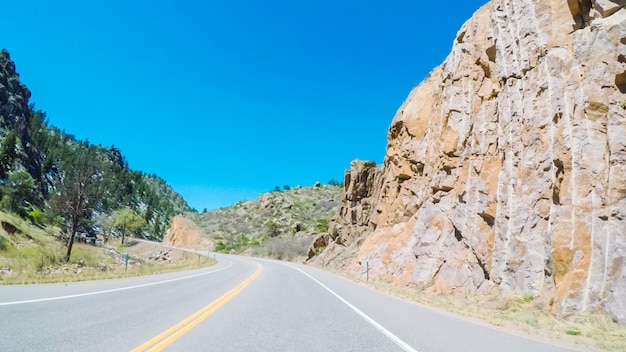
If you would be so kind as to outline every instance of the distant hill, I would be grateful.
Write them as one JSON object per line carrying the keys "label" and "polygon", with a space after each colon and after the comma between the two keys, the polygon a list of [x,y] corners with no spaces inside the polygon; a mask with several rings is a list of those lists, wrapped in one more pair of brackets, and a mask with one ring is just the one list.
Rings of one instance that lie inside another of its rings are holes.
{"label": "distant hill", "polygon": [[85,141],[79,141],[72,135],[48,123],[45,112],[35,109],[33,105],[29,105],[30,92],[26,86],[20,82],[16,67],[7,50],[3,49],[0,54],[0,209],[15,213],[34,222],[56,223],[69,230],[70,224],[61,218],[60,208],[53,205],[63,196],[61,186],[68,183],[73,171],[81,161],[90,161],[96,168],[88,180],[97,180],[89,191],[100,196],[94,197],[88,194],[81,210],[76,214],[80,218],[77,230],[84,232],[103,232],[109,227],[114,210],[126,208],[131,209],[147,222],[135,235],[161,240],[173,216],[191,210],[183,198],[156,175],[149,175],[130,169],[120,150],[114,147],[95,146]]}
{"label": "distant hill", "polygon": [[[212,249],[223,252],[242,253],[273,257],[290,260],[298,258],[304,259],[313,241],[319,234],[327,232],[329,222],[337,213],[341,204],[342,186],[332,181],[332,185],[318,184],[313,186],[289,188],[261,194],[258,199],[235,203],[233,206],[193,215],[192,219],[199,226],[202,237],[197,245],[203,249]],[[176,241],[175,236],[186,236],[187,234],[183,231],[171,235],[170,241]]]}

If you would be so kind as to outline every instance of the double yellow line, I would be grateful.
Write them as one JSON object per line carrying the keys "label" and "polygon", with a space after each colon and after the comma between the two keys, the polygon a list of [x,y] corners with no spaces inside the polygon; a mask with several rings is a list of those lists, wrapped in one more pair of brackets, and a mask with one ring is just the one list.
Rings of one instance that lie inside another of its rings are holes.
{"label": "double yellow line", "polygon": [[160,351],[172,343],[212,314],[225,304],[247,286],[261,273],[262,269],[261,265],[257,263],[257,270],[253,274],[240,284],[219,298],[190,316],[141,345],[132,350],[131,352],[150,351]]}

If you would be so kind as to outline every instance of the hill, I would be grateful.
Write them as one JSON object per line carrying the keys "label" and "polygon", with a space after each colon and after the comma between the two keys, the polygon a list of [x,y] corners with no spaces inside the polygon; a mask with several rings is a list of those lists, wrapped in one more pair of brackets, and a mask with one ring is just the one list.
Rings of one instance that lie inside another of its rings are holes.
{"label": "hill", "polygon": [[[188,215],[198,226],[201,235],[195,246],[199,248],[232,253],[244,253],[290,260],[305,258],[312,243],[318,235],[327,231],[330,219],[338,213],[342,186],[333,183],[333,185],[317,184],[313,186],[289,188],[261,194],[258,199],[239,202],[230,207],[215,210],[199,214]],[[171,243],[177,241],[176,237],[187,237],[186,230],[172,233],[168,239]]]}

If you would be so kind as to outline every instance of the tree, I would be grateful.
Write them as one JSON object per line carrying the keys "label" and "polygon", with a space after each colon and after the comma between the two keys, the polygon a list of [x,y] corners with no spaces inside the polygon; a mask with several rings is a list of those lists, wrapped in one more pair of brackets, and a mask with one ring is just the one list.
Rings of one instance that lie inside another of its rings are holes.
{"label": "tree", "polygon": [[96,224],[100,226],[102,231],[102,233],[105,239],[105,241],[107,241],[109,237],[114,226],[115,219],[113,215],[111,215],[104,213],[100,213],[98,217]]}
{"label": "tree", "polygon": [[0,178],[6,177],[6,171],[12,168],[13,161],[16,156],[16,152],[17,136],[14,130],[10,130],[5,137],[0,146]]}
{"label": "tree", "polygon": [[57,178],[56,193],[51,196],[51,204],[54,211],[66,220],[66,225],[70,226],[70,231],[65,261],[69,262],[75,235],[82,219],[90,219],[93,211],[100,209],[110,166],[106,159],[99,154],[96,147],[85,144],[75,144],[67,147],[63,158],[60,162],[61,166],[61,171]]}
{"label": "tree", "polygon": [[125,242],[125,238],[127,233],[133,233],[144,227],[146,223],[145,219],[139,215],[133,210],[128,208],[115,210],[114,215],[115,220],[113,226],[117,229],[122,233],[122,244],[126,243]]}
{"label": "tree", "polygon": [[7,200],[6,205],[9,210],[15,211],[19,205],[26,201],[29,202],[34,198],[37,191],[35,181],[29,173],[25,171],[18,171],[9,174],[6,184],[4,186],[3,192],[8,199]]}
{"label": "tree", "polygon": [[327,183],[331,186],[343,186],[343,183],[341,183],[335,180],[336,179],[332,179]]}

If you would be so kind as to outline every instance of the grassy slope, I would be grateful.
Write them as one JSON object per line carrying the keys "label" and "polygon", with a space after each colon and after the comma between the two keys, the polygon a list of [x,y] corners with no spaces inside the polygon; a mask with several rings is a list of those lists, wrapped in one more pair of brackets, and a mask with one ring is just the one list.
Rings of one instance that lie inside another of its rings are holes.
{"label": "grassy slope", "polygon": [[[126,247],[121,247],[118,240],[112,240],[104,247],[97,247],[82,243],[75,243],[69,263],[62,263],[66,250],[65,241],[58,228],[36,226],[14,215],[0,212],[0,223],[8,224],[8,228],[14,227],[17,231],[10,233],[0,226],[0,284],[21,284],[78,281],[150,274],[193,268],[213,264],[213,260],[205,257],[199,258],[195,255],[174,252],[169,250],[137,244]],[[127,272],[124,253],[129,253],[129,266]]]}

